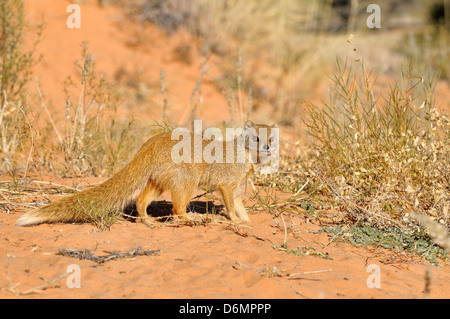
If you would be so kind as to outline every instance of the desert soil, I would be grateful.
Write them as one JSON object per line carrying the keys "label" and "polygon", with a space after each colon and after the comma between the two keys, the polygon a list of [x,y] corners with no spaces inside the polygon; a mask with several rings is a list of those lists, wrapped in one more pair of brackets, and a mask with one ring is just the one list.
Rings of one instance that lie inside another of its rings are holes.
{"label": "desert soil", "polygon": [[[251,222],[243,225],[232,225],[221,216],[213,216],[212,220],[199,226],[167,225],[151,229],[142,224],[120,219],[110,230],[101,231],[89,224],[46,224],[27,228],[15,226],[15,222],[35,198],[19,194],[12,206],[16,209],[0,211],[0,298],[300,298],[424,298],[427,283],[430,298],[450,298],[450,264],[440,261],[441,267],[436,267],[412,254],[373,247],[357,247],[345,242],[333,241],[325,234],[313,233],[326,225],[332,225],[333,212],[327,217],[309,218],[304,214],[285,214],[282,219],[262,211],[250,212]],[[81,56],[80,41],[87,40],[99,69],[112,79],[120,67],[158,87],[160,68],[165,70],[169,97],[178,121],[185,113],[184,109],[199,76],[200,56],[194,52],[192,65],[186,66],[170,59],[173,47],[180,43],[190,43],[190,37],[182,32],[170,37],[151,25],[141,29],[128,25],[113,8],[102,9],[89,3],[82,5],[82,28],[78,30],[65,27],[67,2],[60,0],[25,0],[29,22],[38,23],[44,12],[47,25],[37,53],[44,56],[35,69],[35,74],[57,120],[63,118],[64,110],[63,80],[77,72],[73,62]],[[98,255],[104,255],[106,250],[126,252],[139,246],[145,250],[159,250],[158,255],[140,256],[108,261],[103,264],[57,255],[60,248],[88,249]],[[213,68],[204,79],[203,96],[213,107],[201,109],[199,116],[211,122],[227,115],[226,100],[207,79],[215,74]],[[92,184],[104,178],[74,179],[39,174],[27,177],[42,182],[50,182],[68,186]],[[283,245],[286,237],[287,248],[313,247],[321,256],[306,255],[298,256],[276,248]],[[79,265],[81,288],[70,288],[70,274],[63,275],[72,264]],[[380,288],[370,288],[373,264],[380,269]],[[151,119],[152,110],[144,107],[128,111]],[[129,32],[137,32],[144,41],[137,44]],[[59,196],[49,194],[48,199],[57,200]],[[166,194],[158,201],[171,200]],[[427,282],[426,271],[431,272],[431,279]],[[37,183],[44,189],[51,184]],[[205,216],[195,213],[197,219]]]}
{"label": "desert soil", "polygon": [[[374,247],[360,247],[344,242],[334,240],[324,233],[316,233],[321,227],[333,225],[332,218],[339,212],[332,212],[321,218],[311,218],[304,214],[284,214],[282,219],[261,211],[250,212],[251,222],[241,225],[232,224],[220,215],[214,215],[209,222],[194,226],[164,224],[153,229],[131,220],[118,220],[111,229],[102,231],[90,224],[47,224],[30,227],[17,227],[14,222],[27,209],[23,207],[9,213],[0,213],[0,298],[285,298],[432,298],[450,298],[450,268],[448,262],[440,262],[440,267],[436,267],[413,254]],[[128,252],[137,247],[146,250],[160,250],[157,254],[149,256],[139,256],[107,261],[100,264],[90,260],[81,260],[57,254],[60,248],[79,250],[88,249],[95,254],[101,256],[113,251]],[[60,179],[35,176],[29,180],[50,182],[59,185],[86,185],[100,179]],[[150,214],[159,208],[167,214],[170,204],[168,194],[164,194],[147,210]],[[79,277],[80,288],[71,288],[75,282],[72,274],[65,274],[73,264],[79,266]],[[309,246],[309,254],[295,255],[281,249],[285,240],[289,250]],[[205,219],[205,214],[193,212],[192,216],[197,220]],[[374,269],[379,269],[379,287],[373,287],[376,283]],[[61,195],[44,196],[51,200],[59,199]],[[205,207],[204,198],[199,198],[197,205]],[[429,270],[431,278],[427,283],[426,274]],[[24,196],[24,205],[32,200]],[[52,184],[39,184],[44,189]],[[424,291],[427,284],[429,293]]]}

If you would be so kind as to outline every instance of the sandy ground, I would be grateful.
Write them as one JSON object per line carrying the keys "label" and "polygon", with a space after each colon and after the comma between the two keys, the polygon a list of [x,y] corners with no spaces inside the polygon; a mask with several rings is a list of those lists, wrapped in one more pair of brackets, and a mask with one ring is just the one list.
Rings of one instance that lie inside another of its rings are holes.
{"label": "sandy ground", "polygon": [[[332,222],[329,218],[309,219],[303,214],[285,214],[287,248],[312,247],[323,256],[297,256],[273,247],[284,245],[285,233],[282,220],[264,212],[251,212],[252,222],[241,226],[231,225],[220,216],[201,226],[165,226],[153,229],[130,221],[119,221],[108,231],[100,231],[89,224],[54,224],[24,228],[13,225],[26,208],[0,212],[0,298],[301,298],[423,298],[426,284],[425,274],[428,268],[431,273],[430,298],[450,298],[450,265],[441,261],[442,268],[430,266],[428,262],[413,255],[372,247],[357,247],[347,243],[331,241],[327,235],[311,233]],[[64,97],[62,83],[67,76],[77,72],[73,62],[81,56],[80,41],[87,40],[100,70],[106,70],[107,76],[114,77],[118,69],[123,68],[146,79],[151,83],[158,83],[160,69],[164,67],[170,100],[177,116],[185,116],[184,108],[199,76],[200,55],[194,52],[192,64],[187,66],[171,59],[172,47],[178,43],[191,40],[184,34],[169,38],[154,27],[138,32],[147,41],[135,46],[134,37],[127,38],[126,25],[112,8],[101,9],[95,6],[82,5],[83,27],[77,31],[65,27],[67,1],[57,0],[26,1],[30,21],[39,22],[43,12],[47,26],[38,51],[44,56],[34,72],[51,109],[63,116]],[[138,246],[145,250],[161,250],[156,255],[135,257],[109,261],[103,264],[57,255],[60,248],[88,249],[98,255],[107,254],[103,251],[129,251]],[[215,73],[212,68],[203,85],[203,95],[212,107],[201,109],[199,116],[209,121],[227,115],[226,100],[207,79]],[[78,265],[81,288],[69,288],[73,274],[66,274],[69,265]],[[64,179],[48,176],[36,176],[39,181],[54,182],[70,186],[79,184],[80,180]],[[379,269],[379,288],[369,288],[374,274],[370,269]],[[138,111],[148,116],[154,111],[144,106]],[[24,195],[20,199],[24,207],[31,199]],[[98,179],[84,179],[84,185],[99,181]],[[158,201],[171,199],[163,195]],[[53,201],[59,196],[49,196]]]}
{"label": "sandy ground", "polygon": [[[260,211],[250,213],[251,222],[241,225],[231,224],[220,215],[214,215],[209,222],[196,226],[166,224],[152,229],[142,224],[127,220],[121,220],[115,223],[110,230],[101,231],[89,224],[47,224],[31,227],[15,227],[15,221],[26,209],[20,208],[8,213],[0,213],[0,298],[286,298],[425,298],[426,271],[431,272],[429,298],[450,298],[450,264],[440,261],[441,267],[432,266],[426,261],[411,253],[399,252],[373,247],[359,247],[346,243],[332,240],[324,233],[314,233],[325,225],[333,225],[332,218],[338,212],[330,213],[326,217],[312,218],[304,214],[284,214],[282,219]],[[60,249],[88,250],[100,256],[112,251],[128,252],[138,246],[143,250],[160,250],[156,255],[128,257],[99,264],[90,260],[81,260],[57,254]],[[148,210],[148,214],[169,214],[171,207],[169,194],[164,194]],[[98,182],[100,179],[61,179],[42,177],[36,180],[71,186]],[[309,247],[309,252],[317,252],[320,256],[312,254],[295,255],[279,249],[286,239],[287,248],[294,250],[303,247]],[[201,212],[205,205],[204,196],[194,203],[192,216],[198,220],[205,217]],[[39,197],[29,197],[24,195],[23,206]],[[57,200],[61,195],[49,195],[49,200]],[[73,287],[76,278],[80,281],[80,288]],[[51,184],[41,184],[44,189]],[[73,273],[74,264],[77,270]]]}

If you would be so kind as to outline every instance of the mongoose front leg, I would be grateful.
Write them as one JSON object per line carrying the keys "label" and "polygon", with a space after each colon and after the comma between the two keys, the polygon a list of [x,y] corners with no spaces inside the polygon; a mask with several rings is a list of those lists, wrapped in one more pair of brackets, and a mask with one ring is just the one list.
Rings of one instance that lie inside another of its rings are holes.
{"label": "mongoose front leg", "polygon": [[223,200],[226,210],[226,217],[235,222],[240,221],[240,220],[236,215],[235,211],[234,198],[234,189],[228,186],[223,186],[219,188],[222,194]]}
{"label": "mongoose front leg", "polygon": [[238,196],[234,198],[234,203],[236,214],[242,221],[249,222],[250,220],[247,212],[242,202],[242,200],[240,196]]}

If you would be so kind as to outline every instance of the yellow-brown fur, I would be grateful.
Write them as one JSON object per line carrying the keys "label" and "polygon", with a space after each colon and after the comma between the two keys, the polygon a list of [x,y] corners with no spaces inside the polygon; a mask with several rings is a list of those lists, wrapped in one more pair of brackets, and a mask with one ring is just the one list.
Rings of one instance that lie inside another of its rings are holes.
{"label": "yellow-brown fur", "polygon": [[[250,221],[240,196],[240,192],[248,173],[252,171],[253,165],[247,160],[243,163],[227,163],[224,159],[224,163],[174,163],[171,156],[171,151],[178,141],[171,138],[171,133],[167,132],[151,137],[141,148],[137,154],[123,169],[100,185],[70,196],[25,214],[19,218],[16,225],[25,226],[55,222],[81,222],[86,221],[89,210],[103,211],[122,210],[131,202],[135,201],[139,217],[148,226],[153,224],[147,214],[146,209],[149,204],[164,191],[170,191],[173,203],[173,212],[174,218],[190,219],[186,213],[186,208],[196,188],[200,187],[205,189],[219,191],[222,195],[226,210],[226,216],[230,219],[235,221],[239,220]],[[246,128],[255,128],[257,133],[260,127],[264,127],[270,130],[271,126],[253,124],[250,120],[246,124]],[[203,147],[210,143],[221,143],[225,160],[225,142],[202,140]],[[237,142],[234,146],[234,159],[237,155]],[[261,137],[262,143],[269,143],[265,137]],[[246,148],[246,159],[251,151]],[[194,134],[191,138],[193,147]]]}

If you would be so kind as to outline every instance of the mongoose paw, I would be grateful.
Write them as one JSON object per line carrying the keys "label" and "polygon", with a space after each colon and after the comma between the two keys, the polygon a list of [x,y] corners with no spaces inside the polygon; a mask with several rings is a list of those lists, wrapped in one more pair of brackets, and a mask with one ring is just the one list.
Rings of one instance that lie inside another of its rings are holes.
{"label": "mongoose paw", "polygon": [[236,216],[228,216],[226,217],[234,223],[238,223],[239,224],[243,222],[241,219]]}
{"label": "mongoose paw", "polygon": [[153,228],[160,225],[160,223],[154,220],[150,220],[149,218],[141,218],[142,223],[151,228]]}
{"label": "mongoose paw", "polygon": [[194,220],[188,215],[186,214],[181,214],[179,215],[173,215],[173,220],[192,221]]}

